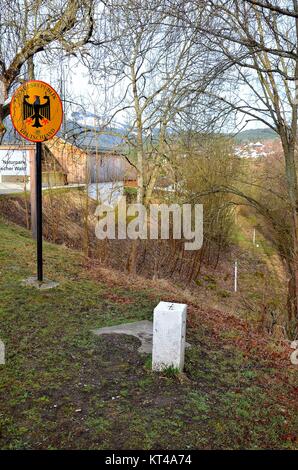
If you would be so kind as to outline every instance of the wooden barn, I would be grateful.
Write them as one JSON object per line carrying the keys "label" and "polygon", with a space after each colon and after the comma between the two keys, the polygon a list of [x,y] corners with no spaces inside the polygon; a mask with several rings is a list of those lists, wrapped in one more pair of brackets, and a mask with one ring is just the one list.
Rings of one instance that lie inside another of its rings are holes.
{"label": "wooden barn", "polygon": [[66,178],[67,184],[71,184],[80,183],[80,184],[102,182],[114,182],[119,181],[126,182],[130,186],[134,186],[137,178],[135,169],[127,160],[124,155],[113,151],[92,149],[84,150],[58,137],[55,137],[44,144],[44,161],[49,163],[58,172],[63,172]]}

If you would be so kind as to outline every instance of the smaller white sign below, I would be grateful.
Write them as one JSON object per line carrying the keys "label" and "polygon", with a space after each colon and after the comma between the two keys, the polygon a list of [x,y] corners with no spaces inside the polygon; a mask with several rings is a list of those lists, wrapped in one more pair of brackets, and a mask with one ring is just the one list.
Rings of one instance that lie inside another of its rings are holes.
{"label": "smaller white sign below", "polygon": [[0,149],[0,176],[29,176],[30,172],[29,155],[29,151],[24,149]]}

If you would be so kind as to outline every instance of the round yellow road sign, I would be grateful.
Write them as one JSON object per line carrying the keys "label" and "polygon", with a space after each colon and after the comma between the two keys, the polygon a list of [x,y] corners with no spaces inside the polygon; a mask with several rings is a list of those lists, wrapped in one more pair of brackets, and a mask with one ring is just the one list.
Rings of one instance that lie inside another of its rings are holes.
{"label": "round yellow road sign", "polygon": [[63,111],[61,99],[55,90],[48,84],[42,81],[34,80],[23,83],[15,92],[12,98],[10,106],[10,111],[12,122],[16,130],[21,136],[30,141],[37,142],[42,142],[51,139],[58,131],[61,125],[63,116]]}

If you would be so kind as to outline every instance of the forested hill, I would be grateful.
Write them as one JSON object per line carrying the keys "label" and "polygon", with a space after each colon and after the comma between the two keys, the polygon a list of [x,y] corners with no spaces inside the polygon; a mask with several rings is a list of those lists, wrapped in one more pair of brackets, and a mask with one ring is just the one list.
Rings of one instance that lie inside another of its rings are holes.
{"label": "forested hill", "polygon": [[278,138],[278,136],[274,131],[269,128],[258,128],[254,129],[244,130],[235,136],[236,143],[253,142],[276,139]]}

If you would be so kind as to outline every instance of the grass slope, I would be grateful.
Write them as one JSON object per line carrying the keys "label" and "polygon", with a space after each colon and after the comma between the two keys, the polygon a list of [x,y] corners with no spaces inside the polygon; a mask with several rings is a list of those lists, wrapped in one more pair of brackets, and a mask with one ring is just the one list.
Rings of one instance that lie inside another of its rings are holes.
{"label": "grass slope", "polygon": [[174,300],[172,293],[161,292],[162,288],[155,290],[146,280],[147,288],[125,285],[115,273],[113,283],[98,279],[82,255],[63,247],[45,243],[45,271],[47,276],[60,282],[58,289],[42,292],[22,285],[21,281],[35,271],[35,247],[27,230],[0,221],[0,337],[6,344],[6,365],[0,366],[0,448],[5,449],[130,449],[134,448],[145,449],[231,449],[298,448],[297,391],[297,370],[259,354],[257,344],[245,342],[247,349],[242,347],[243,331],[238,324],[227,317],[223,319],[224,328],[216,331],[214,322],[219,323],[221,312],[204,312],[192,305],[187,339],[192,345],[186,356],[185,373],[177,377],[171,373],[153,374],[150,369],[150,356],[137,355],[138,340],[130,337],[111,335],[97,338],[89,332],[91,328],[141,319],[151,319],[153,308],[161,297],[165,300]]}

